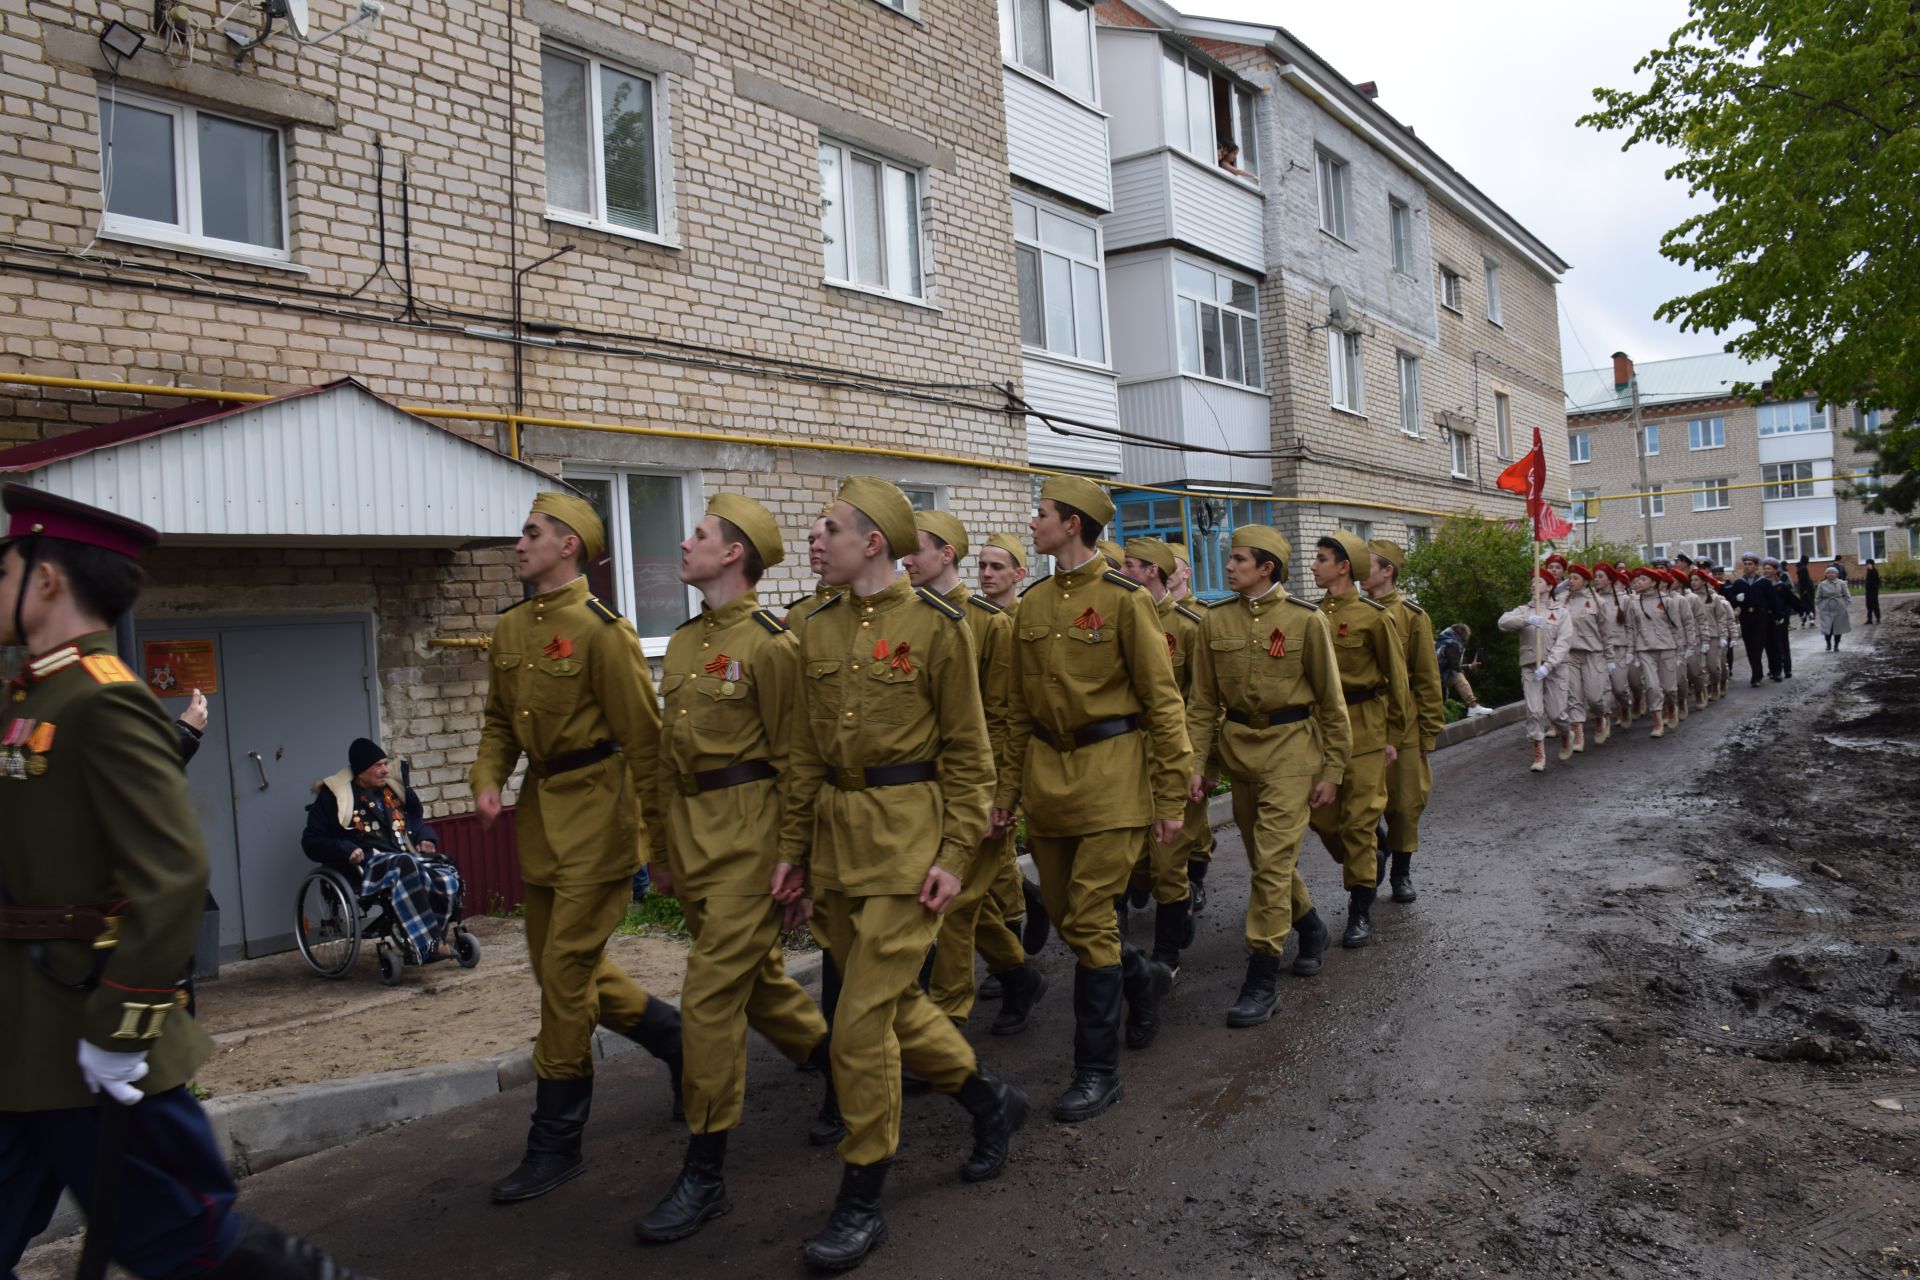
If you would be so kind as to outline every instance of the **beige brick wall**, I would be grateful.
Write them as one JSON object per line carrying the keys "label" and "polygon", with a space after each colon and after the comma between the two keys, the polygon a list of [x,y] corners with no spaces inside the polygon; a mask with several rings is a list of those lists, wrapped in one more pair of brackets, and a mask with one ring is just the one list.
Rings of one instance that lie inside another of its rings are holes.
{"label": "beige brick wall", "polygon": [[[1646,458],[1648,483],[1672,491],[1692,488],[1707,480],[1725,478],[1735,485],[1760,481],[1756,408],[1749,403],[1728,398],[1643,407],[1642,423],[1659,427],[1660,453]],[[1693,495],[1674,493],[1664,499],[1665,514],[1653,516],[1655,544],[1666,544],[1670,555],[1682,551],[1692,554],[1701,541],[1733,541],[1736,555],[1763,547],[1763,505],[1760,489],[1730,489],[1726,510],[1695,512]],[[1638,493],[1640,480],[1630,415],[1615,413],[1568,415],[1566,431],[1587,433],[1592,461],[1570,467],[1569,487],[1608,496]],[[1598,516],[1586,530],[1590,537],[1642,546],[1646,535],[1637,500],[1602,500]],[[1725,447],[1695,451],[1689,447],[1689,420],[1717,418],[1724,420]]]}

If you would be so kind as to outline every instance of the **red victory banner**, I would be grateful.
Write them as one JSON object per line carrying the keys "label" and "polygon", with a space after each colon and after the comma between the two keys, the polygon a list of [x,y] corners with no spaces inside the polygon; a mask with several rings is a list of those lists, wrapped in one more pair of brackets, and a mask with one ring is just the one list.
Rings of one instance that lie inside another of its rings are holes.
{"label": "red victory banner", "polygon": [[1544,493],[1547,480],[1547,468],[1540,430],[1535,427],[1532,450],[1502,471],[1496,482],[1498,487],[1524,496],[1529,520],[1535,541],[1555,541],[1573,533],[1573,526],[1558,515]]}

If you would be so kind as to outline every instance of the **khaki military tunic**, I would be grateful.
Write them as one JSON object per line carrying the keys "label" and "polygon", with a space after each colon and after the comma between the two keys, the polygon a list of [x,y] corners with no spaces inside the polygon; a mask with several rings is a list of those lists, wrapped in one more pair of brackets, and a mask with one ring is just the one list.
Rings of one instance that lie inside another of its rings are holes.
{"label": "khaki military tunic", "polygon": [[1376,880],[1376,827],[1387,805],[1385,747],[1403,742],[1417,722],[1408,688],[1404,651],[1399,633],[1385,606],[1354,590],[1325,596],[1317,607],[1327,621],[1340,672],[1353,735],[1353,755],[1337,802],[1314,811],[1309,823],[1344,869],[1346,888],[1372,887]]}
{"label": "khaki military tunic", "polygon": [[1312,907],[1298,869],[1298,855],[1308,821],[1310,790],[1321,781],[1339,786],[1346,776],[1352,745],[1349,717],[1327,622],[1313,606],[1277,587],[1255,600],[1235,595],[1208,607],[1198,640],[1187,712],[1195,752],[1217,753],[1232,784],[1233,809],[1253,873],[1246,927],[1247,947],[1258,953],[1279,956],[1294,922]]}
{"label": "khaki military tunic", "polygon": [[[14,909],[114,904],[116,946],[100,951],[84,940],[45,940],[43,963],[34,962],[27,941],[0,939],[0,1024],[10,1045],[0,1068],[0,1111],[19,1112],[90,1107],[100,1100],[83,1083],[75,1058],[81,1039],[110,1051],[147,1051],[149,1072],[136,1086],[152,1096],[187,1083],[212,1050],[211,1040],[185,1011],[184,977],[201,920],[208,878],[208,861],[188,794],[174,731],[154,696],[116,657],[111,634],[100,631],[33,660],[0,704],[0,737],[18,751],[18,776],[0,777],[0,902]],[[97,971],[97,985],[75,987]]]}
{"label": "khaki military tunic", "polygon": [[[1187,899],[1191,892],[1187,872],[1188,857],[1210,831],[1207,802],[1194,803],[1189,799],[1184,815],[1183,830],[1172,844],[1162,845],[1147,834],[1145,851],[1133,877],[1134,883],[1147,885],[1157,903],[1175,903]],[[1193,673],[1193,653],[1200,632],[1201,615],[1167,595],[1155,602],[1156,611],[1165,635],[1176,684],[1184,703],[1188,700]],[[1219,776],[1216,760],[1199,770],[1211,776]]]}
{"label": "khaki military tunic", "polygon": [[1379,602],[1387,606],[1398,630],[1408,669],[1409,692],[1415,712],[1400,743],[1398,760],[1388,768],[1387,847],[1390,852],[1409,853],[1418,851],[1418,822],[1431,794],[1432,778],[1427,756],[1434,748],[1445,722],[1444,693],[1440,680],[1431,619],[1415,601],[1397,589]]}

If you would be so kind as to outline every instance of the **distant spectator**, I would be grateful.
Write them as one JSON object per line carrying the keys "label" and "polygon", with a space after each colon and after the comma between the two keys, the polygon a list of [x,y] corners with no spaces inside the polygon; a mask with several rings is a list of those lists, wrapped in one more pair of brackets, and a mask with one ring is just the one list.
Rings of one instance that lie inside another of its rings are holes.
{"label": "distant spectator", "polygon": [[1837,651],[1840,647],[1840,638],[1850,630],[1850,590],[1837,568],[1830,565],[1825,569],[1823,579],[1817,588],[1816,605],[1819,628],[1829,651]]}
{"label": "distant spectator", "polygon": [[1237,145],[1230,143],[1220,147],[1217,153],[1217,158],[1219,167],[1235,175],[1252,179],[1258,177],[1254,173],[1239,166],[1240,149]]}
{"label": "distant spectator", "polygon": [[1793,603],[1803,627],[1811,621],[1814,612],[1815,596],[1815,585],[1810,575],[1809,559],[1805,551],[1795,566],[1796,597]]}
{"label": "distant spectator", "polygon": [[1469,657],[1466,647],[1471,638],[1470,627],[1464,623],[1455,623],[1446,628],[1436,639],[1435,647],[1443,688],[1465,705],[1467,716],[1491,715],[1491,710],[1479,704],[1465,673],[1482,665],[1477,656]]}
{"label": "distant spectator", "polygon": [[1865,575],[1864,584],[1866,615],[1866,622],[1870,624],[1877,623],[1880,619],[1881,612],[1879,603],[1880,577],[1876,562],[1868,558],[1865,562]]}

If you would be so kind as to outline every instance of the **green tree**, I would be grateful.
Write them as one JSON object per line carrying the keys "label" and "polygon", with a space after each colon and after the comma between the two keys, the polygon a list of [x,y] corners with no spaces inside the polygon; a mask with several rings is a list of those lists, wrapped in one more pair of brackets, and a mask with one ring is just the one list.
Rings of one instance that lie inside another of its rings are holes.
{"label": "green tree", "polygon": [[1641,142],[1663,143],[1682,155],[1666,174],[1711,197],[1715,205],[1664,234],[1661,253],[1715,277],[1708,288],[1663,302],[1654,315],[1691,331],[1723,332],[1741,321],[1753,326],[1727,343],[1740,356],[1776,364],[1773,396],[1810,394],[1835,405],[1864,400],[1892,419],[1879,433],[1855,438],[1876,452],[1886,485],[1869,509],[1912,515],[1920,496],[1920,180],[1920,7],[1907,0],[1691,0],[1688,21],[1634,67],[1652,77],[1644,90],[1595,89],[1600,108],[1579,122],[1603,130],[1628,130],[1623,150]]}
{"label": "green tree", "polygon": [[1492,707],[1521,697],[1517,636],[1497,630],[1498,615],[1528,599],[1534,547],[1524,527],[1472,513],[1442,521],[1430,541],[1410,554],[1402,574],[1403,586],[1432,617],[1435,631],[1464,621],[1472,629],[1472,648],[1483,649],[1483,667],[1468,676],[1481,702]]}

